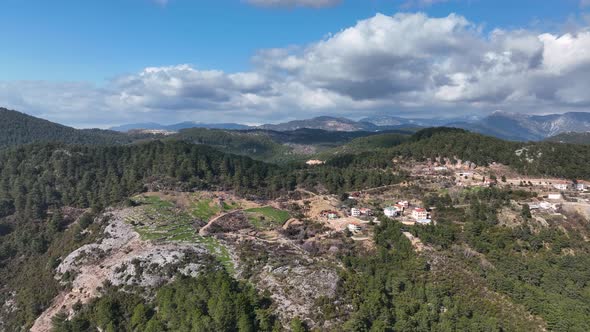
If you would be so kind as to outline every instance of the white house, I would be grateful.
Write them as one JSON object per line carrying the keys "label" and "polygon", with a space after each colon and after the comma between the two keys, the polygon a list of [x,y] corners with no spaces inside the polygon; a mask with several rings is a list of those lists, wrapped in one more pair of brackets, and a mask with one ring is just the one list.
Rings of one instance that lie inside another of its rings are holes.
{"label": "white house", "polygon": [[312,166],[321,165],[325,163],[324,161],[315,159],[310,160],[306,161],[306,164]]}
{"label": "white house", "polygon": [[351,216],[355,217],[359,217],[361,214],[361,213],[360,209],[356,208],[352,208],[351,211]]}
{"label": "white house", "polygon": [[569,183],[567,182],[560,182],[553,184],[553,187],[559,190],[567,190],[569,186]]}
{"label": "white house", "polygon": [[423,208],[416,208],[412,210],[412,216],[416,221],[426,219],[428,218],[428,214],[426,210]]}
{"label": "white house", "polygon": [[420,220],[416,220],[416,223],[419,224],[425,225],[433,223],[431,219],[422,219]]}
{"label": "white house", "polygon": [[405,208],[409,207],[409,202],[407,201],[400,201],[396,204],[398,205],[402,205]]}
{"label": "white house", "polygon": [[355,233],[361,231],[361,227],[357,225],[353,224],[348,224],[348,226],[347,227],[350,232]]}
{"label": "white house", "polygon": [[576,190],[581,191],[583,191],[587,189],[588,188],[588,184],[586,182],[578,180],[576,184]]}
{"label": "white house", "polygon": [[561,194],[557,193],[551,193],[553,194],[548,194],[548,199],[554,200],[558,200],[562,198]]}
{"label": "white house", "polygon": [[391,218],[392,217],[398,216],[399,212],[395,207],[386,207],[384,210],[385,217],[386,216]]}

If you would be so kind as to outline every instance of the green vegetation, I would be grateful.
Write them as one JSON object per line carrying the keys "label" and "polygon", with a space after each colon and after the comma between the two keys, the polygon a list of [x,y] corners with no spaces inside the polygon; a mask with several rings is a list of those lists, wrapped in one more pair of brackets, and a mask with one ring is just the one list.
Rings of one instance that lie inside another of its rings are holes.
{"label": "green vegetation", "polygon": [[[196,217],[204,221],[208,221],[212,217],[221,212],[222,208],[218,205],[214,204],[212,199],[200,199],[196,202],[192,203],[191,214]],[[225,210],[225,205],[224,208]]]}
{"label": "green vegetation", "polygon": [[[537,230],[525,223],[530,217],[530,212],[523,208],[522,216],[524,223],[514,228],[498,226],[497,213],[500,208],[509,204],[510,199],[532,194],[522,191],[505,191],[493,189],[487,189],[464,196],[460,203],[468,203],[470,207],[461,213],[455,213],[445,210],[438,212],[439,224],[435,227],[416,227],[411,230],[424,241],[438,248],[447,249],[455,245],[473,248],[477,255],[469,259],[457,252],[447,251],[451,264],[462,264],[474,274],[482,276],[482,283],[492,290],[505,295],[514,303],[521,304],[529,313],[542,317],[551,331],[589,331],[590,325],[586,317],[590,310],[590,276],[588,270],[590,246],[578,230],[567,231],[557,225]],[[589,233],[590,227],[586,221],[582,221],[584,235]],[[461,222],[462,228],[451,221]]]}
{"label": "green vegetation", "polygon": [[249,219],[255,227],[259,229],[276,226],[281,226],[290,218],[290,214],[286,211],[280,210],[269,206],[265,207],[246,209],[245,211]]}
{"label": "green vegetation", "polygon": [[61,125],[37,118],[18,112],[0,108],[0,148],[4,147],[37,142],[58,142],[78,144],[125,144],[133,142],[134,138],[128,135],[111,131],[94,129],[90,130],[79,130]]}
{"label": "green vegetation", "polygon": [[[348,269],[338,295],[339,299],[350,301],[354,307],[344,326],[344,331],[534,331],[539,329],[538,323],[529,319],[524,311],[513,308],[507,309],[498,296],[492,297],[484,288],[473,283],[475,276],[461,270],[459,265],[433,267],[431,261],[426,257],[416,255],[410,243],[402,233],[403,229],[401,224],[383,219],[381,225],[375,228],[376,252],[369,255],[358,253],[344,257],[343,261]],[[328,302],[323,309],[329,317],[343,315],[342,308]]]}
{"label": "green vegetation", "polygon": [[[234,273],[234,268],[233,263],[226,247],[222,245],[219,241],[211,237],[203,237],[199,235],[194,220],[189,213],[181,209],[176,208],[174,204],[168,201],[162,199],[157,196],[138,196],[133,199],[137,203],[143,204],[141,212],[129,217],[127,221],[132,224],[143,240],[181,242],[196,243],[204,245],[208,250],[229,272]],[[198,202],[205,202],[210,203],[212,200],[202,200]]]}
{"label": "green vegetation", "polygon": [[200,128],[193,128],[183,130],[167,139],[170,140],[175,140],[179,139],[196,144],[203,144],[212,146],[224,152],[240,155],[246,155],[254,159],[269,161],[276,161],[287,158],[285,157],[292,153],[290,148],[274,141],[271,137],[265,133],[242,131],[234,131]]}
{"label": "green vegetation", "polygon": [[590,144],[590,132],[579,133],[573,132],[563,133],[546,139],[546,141],[553,142],[561,143],[578,144]]}
{"label": "green vegetation", "polygon": [[153,301],[147,301],[141,297],[128,294],[113,287],[106,288],[104,295],[85,306],[69,321],[62,314],[53,320],[53,331],[58,332],[90,331],[99,329],[103,331],[143,331],[150,332],[185,331],[280,331],[280,326],[269,307],[270,301],[257,295],[254,289],[245,283],[236,281],[225,271],[212,269],[203,273],[195,279],[179,276],[176,281],[159,289]]}

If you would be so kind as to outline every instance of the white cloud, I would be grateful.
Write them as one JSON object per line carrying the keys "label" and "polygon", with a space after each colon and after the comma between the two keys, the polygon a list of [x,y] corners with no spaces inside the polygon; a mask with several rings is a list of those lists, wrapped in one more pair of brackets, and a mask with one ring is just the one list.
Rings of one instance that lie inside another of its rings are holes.
{"label": "white cloud", "polygon": [[249,72],[229,73],[218,70],[198,69],[190,65],[147,68],[137,73],[120,77],[100,87],[82,83],[0,82],[0,104],[69,124],[103,126],[115,123],[152,121],[169,122],[189,120],[223,122],[227,121],[260,122],[333,114],[361,117],[373,113],[395,112],[404,115],[452,116],[461,113],[488,112],[498,109],[520,112],[558,112],[588,110],[590,103],[590,29],[585,28],[568,34],[541,33],[525,30],[494,30],[487,34],[476,24],[459,15],[435,18],[419,13],[388,16],[378,14],[317,42],[308,45],[262,50],[254,57],[255,68]]}

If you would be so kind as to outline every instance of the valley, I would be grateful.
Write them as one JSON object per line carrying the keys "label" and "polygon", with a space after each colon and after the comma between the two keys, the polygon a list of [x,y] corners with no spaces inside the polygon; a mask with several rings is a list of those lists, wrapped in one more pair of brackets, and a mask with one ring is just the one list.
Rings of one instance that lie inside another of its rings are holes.
{"label": "valley", "polygon": [[[390,326],[395,330],[458,330],[563,331],[587,329],[588,254],[590,249],[588,146],[557,143],[525,143],[505,141],[453,128],[428,128],[416,132],[348,133],[333,135],[311,129],[280,133],[263,131],[239,132],[190,129],[183,140],[160,135],[129,144],[70,145],[62,143],[39,143],[2,149],[0,195],[0,276],[3,280],[0,330],[29,329],[33,331],[130,330],[171,331],[192,329],[237,330],[239,325],[262,331],[358,331]],[[282,161],[287,143],[324,146],[319,150]]]}

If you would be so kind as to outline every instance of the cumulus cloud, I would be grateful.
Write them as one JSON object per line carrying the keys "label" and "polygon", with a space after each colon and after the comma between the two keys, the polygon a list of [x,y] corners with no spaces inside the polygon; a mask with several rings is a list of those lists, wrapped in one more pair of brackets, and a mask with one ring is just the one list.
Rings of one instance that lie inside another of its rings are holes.
{"label": "cumulus cloud", "polygon": [[246,2],[256,6],[267,7],[304,7],[319,8],[330,7],[339,4],[342,0],[246,0]]}
{"label": "cumulus cloud", "polygon": [[309,45],[262,50],[253,57],[254,68],[247,72],[230,73],[218,70],[196,68],[190,65],[147,68],[137,73],[121,76],[100,87],[82,83],[0,82],[0,103],[55,120],[76,125],[104,125],[116,123],[152,121],[169,122],[189,120],[202,121],[234,121],[257,123],[328,114],[360,117],[371,114],[394,112],[399,115],[438,117],[490,112],[498,109],[527,113],[589,110],[590,104],[590,29],[584,28],[574,33],[559,34],[497,29],[485,34],[480,26],[459,15],[435,18],[419,13],[388,16],[379,14]]}

